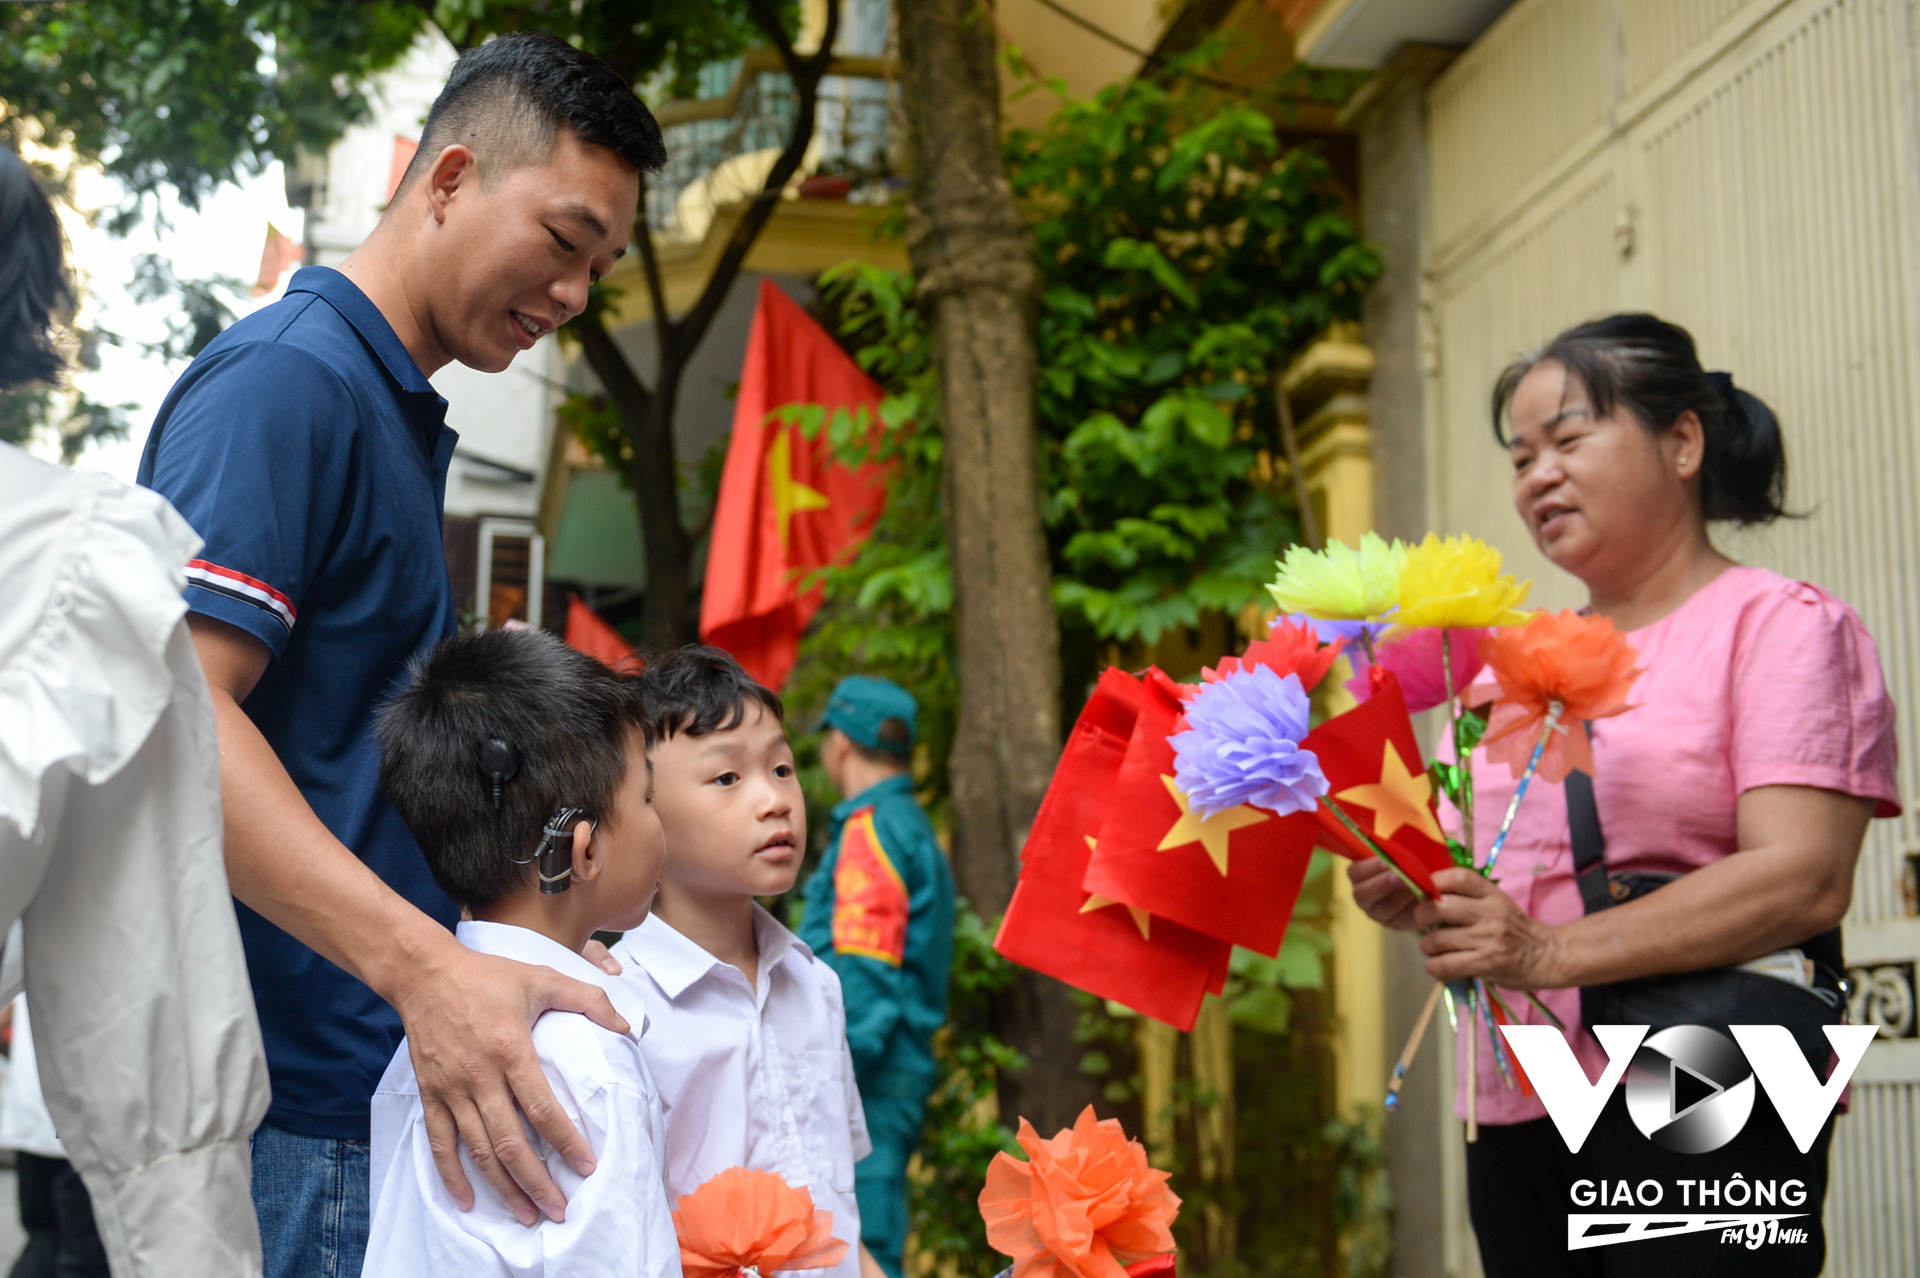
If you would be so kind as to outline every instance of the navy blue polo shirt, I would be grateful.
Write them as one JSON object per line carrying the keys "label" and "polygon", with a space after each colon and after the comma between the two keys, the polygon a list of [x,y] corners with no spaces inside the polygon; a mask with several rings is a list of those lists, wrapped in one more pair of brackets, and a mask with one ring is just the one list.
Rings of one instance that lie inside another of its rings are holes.
{"label": "navy blue polo shirt", "polygon": [[[400,895],[451,929],[460,911],[433,882],[418,845],[380,789],[372,718],[413,657],[454,632],[456,622],[442,545],[443,486],[457,435],[445,425],[446,403],[432,388],[377,308],[346,275],[312,266],[295,274],[284,299],[232,325],[205,348],[169,393],[154,421],[138,480],[167,497],[206,542],[187,570],[189,609],[239,627],[264,643],[273,661],[243,705],[324,825]],[[403,1033],[398,1014],[367,986],[236,901],[273,1087],[266,1123],[298,1134],[367,1140],[371,1096]]]}

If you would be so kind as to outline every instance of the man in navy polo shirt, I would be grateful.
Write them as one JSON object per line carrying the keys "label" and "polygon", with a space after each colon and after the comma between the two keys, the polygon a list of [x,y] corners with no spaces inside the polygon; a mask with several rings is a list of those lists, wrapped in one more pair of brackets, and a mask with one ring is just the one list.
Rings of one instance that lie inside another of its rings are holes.
{"label": "man in navy polo shirt", "polygon": [[551,37],[506,36],[463,54],[427,119],[420,148],[375,232],[340,268],[299,271],[284,300],[232,326],[201,353],[164,402],[147,443],[140,479],[169,498],[206,542],[189,571],[190,625],[216,702],[228,864],[271,1072],[272,1105],[254,1140],[254,1193],[270,1278],[358,1274],[367,1234],[369,1100],[404,1031],[449,1191],[464,1209],[473,1202],[458,1146],[524,1221],[564,1215],[564,1199],[520,1125],[520,1110],[577,1171],[592,1171],[592,1149],[555,1103],[533,1051],[528,1028],[547,1007],[578,1011],[619,1032],[628,1028],[599,989],[550,971],[468,951],[450,933],[459,911],[433,882],[417,846],[378,785],[372,714],[414,658],[456,629],[442,546],[442,497],[455,436],[427,376],[453,360],[492,373],[585,308],[589,287],[624,252],[639,197],[639,173],[665,161],[658,125],[625,83],[600,62]]}

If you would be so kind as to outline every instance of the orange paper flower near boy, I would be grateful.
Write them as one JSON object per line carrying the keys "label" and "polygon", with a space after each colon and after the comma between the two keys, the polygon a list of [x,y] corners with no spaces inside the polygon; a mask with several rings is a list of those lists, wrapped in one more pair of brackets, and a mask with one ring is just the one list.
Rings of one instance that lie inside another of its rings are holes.
{"label": "orange paper flower near boy", "polygon": [[849,1244],[832,1236],[832,1212],[816,1209],[807,1189],[790,1187],[779,1174],[736,1167],[718,1173],[693,1192],[680,1198],[673,1214],[685,1278],[730,1278],[750,1269],[764,1275],[783,1270],[827,1268],[838,1263],[845,1255]]}
{"label": "orange paper flower near boy", "polygon": [[1127,1138],[1118,1120],[1097,1120],[1090,1105],[1072,1128],[1044,1141],[1030,1124],[1022,1118],[1017,1139],[1030,1158],[1024,1162],[1002,1152],[993,1159],[979,1200],[991,1247],[1013,1258],[1012,1278],[1127,1278],[1125,1267],[1173,1252],[1175,1245],[1170,1229],[1181,1201],[1166,1185],[1169,1173],[1149,1167],[1143,1146]]}
{"label": "orange paper flower near boy", "polygon": [[1564,612],[1538,614],[1525,625],[1492,631],[1482,642],[1482,654],[1500,686],[1483,741],[1489,759],[1507,763],[1516,779],[1522,776],[1557,702],[1560,730],[1551,733],[1537,766],[1542,780],[1562,782],[1573,768],[1591,773],[1593,765],[1585,721],[1616,715],[1630,708],[1625,699],[1639,671],[1634,665],[1636,653],[1609,619]]}

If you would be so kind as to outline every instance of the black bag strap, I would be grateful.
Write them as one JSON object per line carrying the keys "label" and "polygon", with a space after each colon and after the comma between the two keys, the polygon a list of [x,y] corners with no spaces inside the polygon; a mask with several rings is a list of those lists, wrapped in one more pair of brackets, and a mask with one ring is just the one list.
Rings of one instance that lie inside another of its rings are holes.
{"label": "black bag strap", "polygon": [[[1564,783],[1576,884],[1582,897],[1584,913],[1591,914],[1616,904],[1611,890],[1604,838],[1593,790],[1593,777],[1575,769],[1569,773]],[[1806,955],[1827,969],[1831,980],[1844,971],[1842,931],[1837,927],[1801,943],[1800,947]]]}
{"label": "black bag strap", "polygon": [[1569,773],[1564,783],[1576,883],[1579,888],[1586,915],[1614,905],[1610,889],[1604,837],[1594,796],[1592,776],[1575,769]]}

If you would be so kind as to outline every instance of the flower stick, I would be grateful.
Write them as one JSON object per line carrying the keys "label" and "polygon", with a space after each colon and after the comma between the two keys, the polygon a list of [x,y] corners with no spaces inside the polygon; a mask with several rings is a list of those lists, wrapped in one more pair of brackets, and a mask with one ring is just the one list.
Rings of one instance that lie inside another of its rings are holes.
{"label": "flower stick", "polygon": [[[1454,747],[1456,765],[1464,769],[1470,765],[1470,759],[1460,751],[1459,694],[1454,685],[1451,651],[1450,628],[1442,627],[1440,631],[1441,641],[1441,665],[1449,717],[1450,739]],[[1462,820],[1463,842],[1471,855],[1474,844],[1474,824],[1472,788],[1462,784],[1459,809]]]}
{"label": "flower stick", "polygon": [[1491,847],[1485,869],[1490,874],[1507,839],[1517,814],[1520,803],[1538,769],[1539,763],[1547,744],[1554,732],[1559,730],[1559,721],[1566,703],[1554,699],[1550,704],[1541,735],[1533,750],[1525,771],[1520,779],[1504,816],[1501,827]]}
{"label": "flower stick", "polygon": [[1465,1019],[1468,1038],[1467,1051],[1466,1142],[1477,1143],[1478,1135],[1477,1100],[1478,1076],[1477,1026],[1474,1019],[1474,999],[1471,992],[1468,996],[1468,1015]]}
{"label": "flower stick", "polygon": [[1482,1014],[1497,1067],[1507,1088],[1513,1091],[1517,1084],[1495,1025],[1494,1015],[1490,993],[1482,978],[1476,977],[1474,981],[1477,996],[1476,1001]]}
{"label": "flower stick", "polygon": [[1386,1108],[1390,1110],[1397,1108],[1399,1094],[1407,1072],[1421,1044],[1444,990],[1444,983],[1436,981],[1432,987],[1405,1046],[1394,1068],[1384,1103]]}

